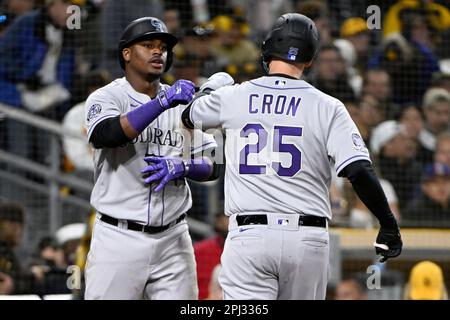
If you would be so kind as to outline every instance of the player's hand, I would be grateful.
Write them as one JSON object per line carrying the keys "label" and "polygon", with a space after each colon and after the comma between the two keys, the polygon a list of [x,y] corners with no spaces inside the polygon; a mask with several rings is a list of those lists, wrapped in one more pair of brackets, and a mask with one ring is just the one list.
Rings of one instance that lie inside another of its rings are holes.
{"label": "player's hand", "polygon": [[184,105],[189,103],[193,99],[195,92],[195,84],[188,80],[177,80],[169,89],[163,90],[158,93],[158,98],[162,108],[167,109],[175,107],[180,104]]}
{"label": "player's hand", "polygon": [[214,91],[224,86],[234,85],[234,80],[228,73],[224,72],[219,72],[210,76],[206,82],[200,87],[200,92],[204,92],[206,90]]}
{"label": "player's hand", "polygon": [[381,255],[380,262],[384,262],[390,258],[398,257],[401,253],[403,244],[402,241],[400,231],[398,228],[391,229],[387,229],[382,227],[380,229],[374,245],[376,253]]}
{"label": "player's hand", "polygon": [[150,184],[157,181],[160,181],[158,185],[153,189],[156,193],[157,192],[161,191],[169,181],[177,179],[185,175],[185,165],[182,158],[164,157],[156,157],[151,156],[143,158],[147,163],[152,163],[140,171],[144,174],[150,173],[149,177],[145,178],[145,183]]}

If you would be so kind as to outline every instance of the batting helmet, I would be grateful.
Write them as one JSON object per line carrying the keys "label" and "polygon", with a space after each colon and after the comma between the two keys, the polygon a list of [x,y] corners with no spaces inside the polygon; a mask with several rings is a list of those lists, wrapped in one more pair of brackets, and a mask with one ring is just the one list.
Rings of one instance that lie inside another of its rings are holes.
{"label": "batting helmet", "polygon": [[288,13],[280,16],[262,43],[262,59],[264,63],[268,63],[272,57],[276,57],[288,61],[305,63],[311,61],[314,57],[318,49],[319,41],[319,35],[314,22],[309,18],[301,14],[295,13]]}
{"label": "batting helmet", "polygon": [[119,62],[123,70],[125,67],[125,61],[122,54],[123,49],[128,47],[137,42],[147,39],[162,39],[168,46],[166,66],[164,71],[167,71],[170,67],[173,60],[173,54],[172,49],[177,44],[178,40],[175,36],[169,33],[165,24],[160,20],[154,17],[144,17],[132,21],[125,29],[122,34],[119,44]]}

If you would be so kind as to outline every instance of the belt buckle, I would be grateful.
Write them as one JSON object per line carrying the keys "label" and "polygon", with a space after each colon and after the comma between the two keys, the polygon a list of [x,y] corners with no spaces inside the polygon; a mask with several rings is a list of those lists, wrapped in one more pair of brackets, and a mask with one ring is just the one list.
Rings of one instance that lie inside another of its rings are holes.
{"label": "belt buckle", "polygon": [[128,228],[128,224],[127,220],[123,219],[118,219],[118,223],[117,225],[119,228],[127,230]]}

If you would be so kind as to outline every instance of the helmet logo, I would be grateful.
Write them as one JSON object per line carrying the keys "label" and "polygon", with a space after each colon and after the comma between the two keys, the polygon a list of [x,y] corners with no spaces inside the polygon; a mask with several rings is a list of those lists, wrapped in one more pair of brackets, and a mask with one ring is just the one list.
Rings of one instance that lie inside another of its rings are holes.
{"label": "helmet logo", "polygon": [[287,59],[291,61],[295,61],[298,54],[299,49],[295,47],[290,47],[288,54],[288,55]]}
{"label": "helmet logo", "polygon": [[161,22],[157,20],[151,20],[151,25],[155,27],[156,31],[161,32],[165,32],[164,28]]}

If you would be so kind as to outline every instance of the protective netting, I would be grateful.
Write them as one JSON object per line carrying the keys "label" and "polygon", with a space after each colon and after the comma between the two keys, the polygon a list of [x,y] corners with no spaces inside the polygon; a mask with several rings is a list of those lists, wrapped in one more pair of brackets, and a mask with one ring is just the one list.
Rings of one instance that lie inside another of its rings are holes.
{"label": "protective netting", "polygon": [[[382,266],[377,264],[372,244],[376,236],[378,224],[344,179],[336,177],[331,182],[330,202],[334,218],[330,225],[332,236],[331,273],[328,298],[402,299],[416,293],[426,295],[445,291],[440,282],[450,285],[450,20],[449,2],[445,1],[397,1],[193,0],[189,1],[175,0],[2,0],[0,4],[0,156],[0,294],[72,294],[82,297],[82,271],[89,242],[88,222],[92,214],[89,198],[93,177],[90,147],[84,139],[84,102],[90,93],[124,74],[118,62],[117,47],[122,31],[129,22],[142,16],[155,16],[164,21],[170,33],[179,38],[172,67],[162,78],[165,83],[171,84],[178,79],[188,79],[200,86],[212,73],[226,71],[239,83],[262,75],[260,44],[275,19],[285,12],[300,12],[314,20],[319,30],[321,46],[312,67],[307,70],[305,79],[322,91],[342,100],[357,125],[368,148],[390,205],[400,222],[404,239],[404,254]],[[193,207],[189,214],[193,221],[191,231],[196,247],[200,292],[200,298],[215,298],[214,289],[222,243],[221,238],[227,224],[215,215],[223,213],[223,178],[208,184],[192,183]],[[410,276],[413,266],[424,260],[430,260],[437,264],[420,264]],[[216,238],[209,238],[216,229]]]}

